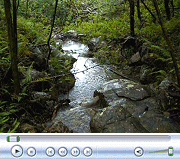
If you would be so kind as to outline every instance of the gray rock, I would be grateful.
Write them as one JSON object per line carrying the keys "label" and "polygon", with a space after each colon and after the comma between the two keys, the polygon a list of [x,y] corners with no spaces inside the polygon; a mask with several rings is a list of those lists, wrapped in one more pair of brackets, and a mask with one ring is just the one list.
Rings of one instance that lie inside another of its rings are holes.
{"label": "gray rock", "polygon": [[179,133],[180,131],[180,127],[178,123],[169,119],[162,114],[154,111],[155,110],[149,110],[151,111],[147,111],[147,113],[141,118],[140,122],[144,128],[148,130],[149,132],[156,133]]}
{"label": "gray rock", "polygon": [[84,34],[78,34],[78,38],[82,39],[80,38],[85,37],[87,36]]}
{"label": "gray rock", "polygon": [[66,32],[67,39],[68,38],[78,38],[78,32],[77,34],[74,30],[70,30]]}
{"label": "gray rock", "polygon": [[130,60],[131,64],[133,64],[139,62],[141,59],[139,52],[138,52],[132,56]]}
{"label": "gray rock", "polygon": [[64,111],[60,111],[57,116],[54,120],[53,122],[57,122],[60,121],[66,126],[75,133],[91,133],[90,126],[91,115],[94,115],[93,110],[89,110],[83,107],[79,106],[80,107],[73,108],[69,110]]}
{"label": "gray rock", "polygon": [[88,43],[89,51],[94,52],[96,52],[100,47],[100,37],[102,36],[95,38],[91,39]]}
{"label": "gray rock", "polygon": [[43,132],[54,133],[69,133],[73,132],[69,130],[67,126],[66,126],[60,121],[53,121],[55,122],[51,123],[50,127],[46,127],[48,128]]}
{"label": "gray rock", "polygon": [[165,78],[159,85],[160,90],[161,89],[168,90],[169,86],[171,85],[170,78],[171,77],[169,77]]}
{"label": "gray rock", "polygon": [[62,39],[64,37],[60,34],[56,34],[56,36],[55,34],[53,39],[56,40]]}
{"label": "gray rock", "polygon": [[30,101],[35,102],[40,102],[43,106],[44,108],[46,106],[46,102],[50,100],[51,97],[52,96],[44,92],[32,92],[32,97],[34,99]]}
{"label": "gray rock", "polygon": [[33,68],[39,71],[45,70],[47,66],[46,63],[46,59],[44,55],[40,53],[33,53],[29,55],[29,60],[31,65],[34,60]]}
{"label": "gray rock", "polygon": [[[123,97],[127,98],[131,100],[141,100],[150,96],[146,90],[145,91],[145,87],[140,84],[134,82],[126,79],[116,79],[112,80],[103,84],[102,88],[98,90],[97,91],[104,94],[105,98],[111,98],[114,97],[113,100],[117,99],[117,97]],[[111,100],[107,99],[107,101],[109,101]]]}
{"label": "gray rock", "polygon": [[168,89],[171,84],[170,79],[168,76],[167,78],[166,78],[161,82],[156,90],[156,94],[158,99],[159,105],[161,105],[161,109],[165,111],[166,110],[169,108],[168,103],[170,103],[168,92]]}
{"label": "gray rock", "polygon": [[99,96],[100,100],[102,98],[107,101],[107,106],[93,116],[90,124],[92,132],[121,133],[132,132],[136,133],[143,132],[151,132],[155,133],[159,132],[163,133],[176,132],[180,132],[180,126],[175,126],[177,123],[168,118],[164,114],[159,111],[161,108],[156,98],[150,97],[149,93],[144,88],[142,85],[128,80],[120,79],[116,79],[108,82],[103,85],[102,88],[97,91],[95,91],[94,95]]}
{"label": "gray rock", "polygon": [[133,117],[126,109],[120,106],[115,106],[117,107],[109,107],[105,108],[100,112],[95,115],[92,119],[90,124],[91,128],[91,131],[95,133],[132,133],[136,133],[140,132],[143,133],[148,132],[139,122],[137,118]]}
{"label": "gray rock", "polygon": [[43,78],[48,76],[46,72],[41,72],[34,69],[33,69],[29,72],[28,70],[25,74],[26,74],[26,77],[28,73],[30,73],[31,79],[32,80],[36,80],[40,78]]}
{"label": "gray rock", "polygon": [[35,99],[40,99],[38,98],[45,100],[49,100],[51,96],[44,92],[37,92],[33,93],[34,100]]}
{"label": "gray rock", "polygon": [[90,123],[91,128],[91,132],[102,133],[138,133],[143,132],[161,133],[180,132],[180,127],[174,125],[178,125],[177,123],[168,118],[164,114],[159,112],[159,107],[160,107],[155,99],[151,97],[140,101],[133,101],[122,97],[113,101],[109,103],[108,102],[109,106],[103,109],[99,112],[95,114]]}
{"label": "gray rock", "polygon": [[36,47],[31,51],[34,53],[41,53],[40,49],[37,47]]}

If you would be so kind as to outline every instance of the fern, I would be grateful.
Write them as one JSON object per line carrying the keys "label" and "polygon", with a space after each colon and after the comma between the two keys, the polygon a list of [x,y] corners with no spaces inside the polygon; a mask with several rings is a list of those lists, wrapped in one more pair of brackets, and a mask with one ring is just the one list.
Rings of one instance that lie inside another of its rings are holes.
{"label": "fern", "polygon": [[168,57],[170,57],[169,52],[165,49],[159,46],[153,45],[152,45],[148,48],[155,51],[159,51],[163,53],[162,55]]}
{"label": "fern", "polygon": [[16,129],[19,127],[20,123],[21,122],[17,122],[17,118],[12,125],[14,127],[13,130],[11,130],[9,129],[8,133],[15,133]]}
{"label": "fern", "polygon": [[29,67],[27,71],[27,73],[25,79],[22,80],[23,85],[27,83],[32,81],[31,72],[32,71],[34,62],[32,62],[32,63]]}

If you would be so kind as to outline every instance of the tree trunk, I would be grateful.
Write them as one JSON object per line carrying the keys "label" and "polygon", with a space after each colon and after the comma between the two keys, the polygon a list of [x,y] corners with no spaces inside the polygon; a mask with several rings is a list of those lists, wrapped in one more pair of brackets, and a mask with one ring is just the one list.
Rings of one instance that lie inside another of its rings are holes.
{"label": "tree trunk", "polygon": [[50,34],[48,39],[47,43],[49,50],[49,51],[47,59],[47,69],[48,67],[48,62],[50,58],[51,53],[50,42],[52,34],[53,28],[54,28],[54,24],[55,20],[57,7],[58,3],[58,0],[56,0],[55,8],[53,17],[52,22]]}
{"label": "tree trunk", "polygon": [[144,1],[145,0],[141,0],[141,1],[145,7],[149,12],[153,18],[153,22],[155,23],[156,22],[156,18],[149,8],[147,6]]}
{"label": "tree trunk", "polygon": [[169,39],[167,35],[167,33],[163,24],[161,16],[158,5],[156,0],[153,0],[154,6],[156,10],[158,16],[159,22],[161,26],[163,34],[168,46],[170,54],[171,54],[171,56],[175,70],[176,75],[177,79],[177,82],[180,87],[180,81],[179,72],[176,59],[174,54],[172,46]]}
{"label": "tree trunk", "polygon": [[19,0],[18,0],[17,6],[17,10],[18,12],[19,4]]}
{"label": "tree trunk", "polygon": [[140,21],[142,20],[141,17],[140,4],[140,0],[137,0],[137,9],[138,17]]}
{"label": "tree trunk", "polygon": [[174,5],[173,0],[170,0],[170,1],[172,8],[172,15],[174,18]]}
{"label": "tree trunk", "polygon": [[166,10],[167,20],[170,20],[171,16],[169,5],[170,0],[164,0],[165,10]]}
{"label": "tree trunk", "polygon": [[29,4],[29,0],[27,0],[26,3],[26,20],[28,17],[28,12]]}
{"label": "tree trunk", "polygon": [[134,25],[134,0],[129,0],[130,8],[130,24],[131,36],[134,37],[135,36]]}
{"label": "tree trunk", "polygon": [[[16,24],[17,26],[16,19],[17,18],[16,13],[14,14],[13,15],[14,27],[13,25],[11,13],[11,9],[10,11],[11,5],[10,0],[4,0],[4,4],[6,19],[7,23],[8,35],[9,50],[11,57],[11,65],[13,77],[14,83],[14,88],[15,94],[19,95],[18,94],[20,91],[20,87],[19,78],[17,62],[17,29]],[[13,12],[16,12],[16,0],[13,0]],[[15,34],[16,32],[16,36]]]}
{"label": "tree trunk", "polygon": [[15,47],[14,48],[14,52],[16,55],[17,57],[18,53],[18,49],[17,36],[17,9],[16,0],[13,0],[13,21],[14,35],[14,43]]}

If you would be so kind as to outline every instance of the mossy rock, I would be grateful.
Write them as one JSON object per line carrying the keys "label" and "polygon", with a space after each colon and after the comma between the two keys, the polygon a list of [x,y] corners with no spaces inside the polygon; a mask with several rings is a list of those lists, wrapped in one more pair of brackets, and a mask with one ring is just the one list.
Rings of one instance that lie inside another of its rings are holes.
{"label": "mossy rock", "polygon": [[61,93],[66,93],[71,89],[74,87],[75,82],[75,78],[73,74],[71,73],[69,74],[63,78],[58,79],[56,86],[58,89],[60,94]]}

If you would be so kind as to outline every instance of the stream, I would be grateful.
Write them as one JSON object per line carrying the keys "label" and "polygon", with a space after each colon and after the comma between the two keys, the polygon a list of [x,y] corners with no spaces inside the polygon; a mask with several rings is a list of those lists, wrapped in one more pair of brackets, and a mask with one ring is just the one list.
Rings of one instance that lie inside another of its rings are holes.
{"label": "stream", "polygon": [[95,58],[91,58],[85,57],[84,56],[88,51],[88,46],[84,44],[70,40],[68,40],[62,45],[62,49],[69,54],[71,54],[74,58],[78,59],[77,60],[74,64],[72,69],[71,70],[72,73],[76,73],[74,75],[76,80],[75,83],[74,87],[70,90],[68,94],[64,94],[59,96],[59,99],[69,98],[71,102],[70,105],[74,107],[82,102],[87,102],[93,98],[94,91],[99,88],[102,84],[112,79],[119,78],[119,76],[118,76],[109,70],[107,65],[103,65],[96,62]]}
{"label": "stream", "polygon": [[[147,87],[131,80],[123,79],[119,76],[112,72],[113,68],[107,64],[99,64],[95,58],[89,58],[85,56],[90,53],[89,52],[87,45],[77,42],[70,40],[63,42],[62,49],[69,55],[71,55],[78,60],[73,64],[71,71],[74,75],[76,80],[74,86],[67,94],[63,94],[59,96],[59,100],[64,99],[70,99],[71,102],[69,103],[68,107],[63,108],[58,111],[56,116],[52,123],[54,127],[58,129],[58,133],[62,129],[61,124],[63,123],[70,130],[76,133],[87,133],[96,132],[110,133],[114,132],[123,133],[138,133],[153,132],[157,133],[161,132],[165,133],[170,132],[180,132],[180,127],[177,128],[178,123],[177,123],[170,118],[165,116],[164,114],[160,114],[159,110],[161,107],[157,101],[156,97],[151,97]],[[95,90],[101,90],[106,94],[105,99],[108,105],[105,109],[87,109],[84,105],[92,102],[93,95]],[[115,89],[115,92],[108,91]]]}

